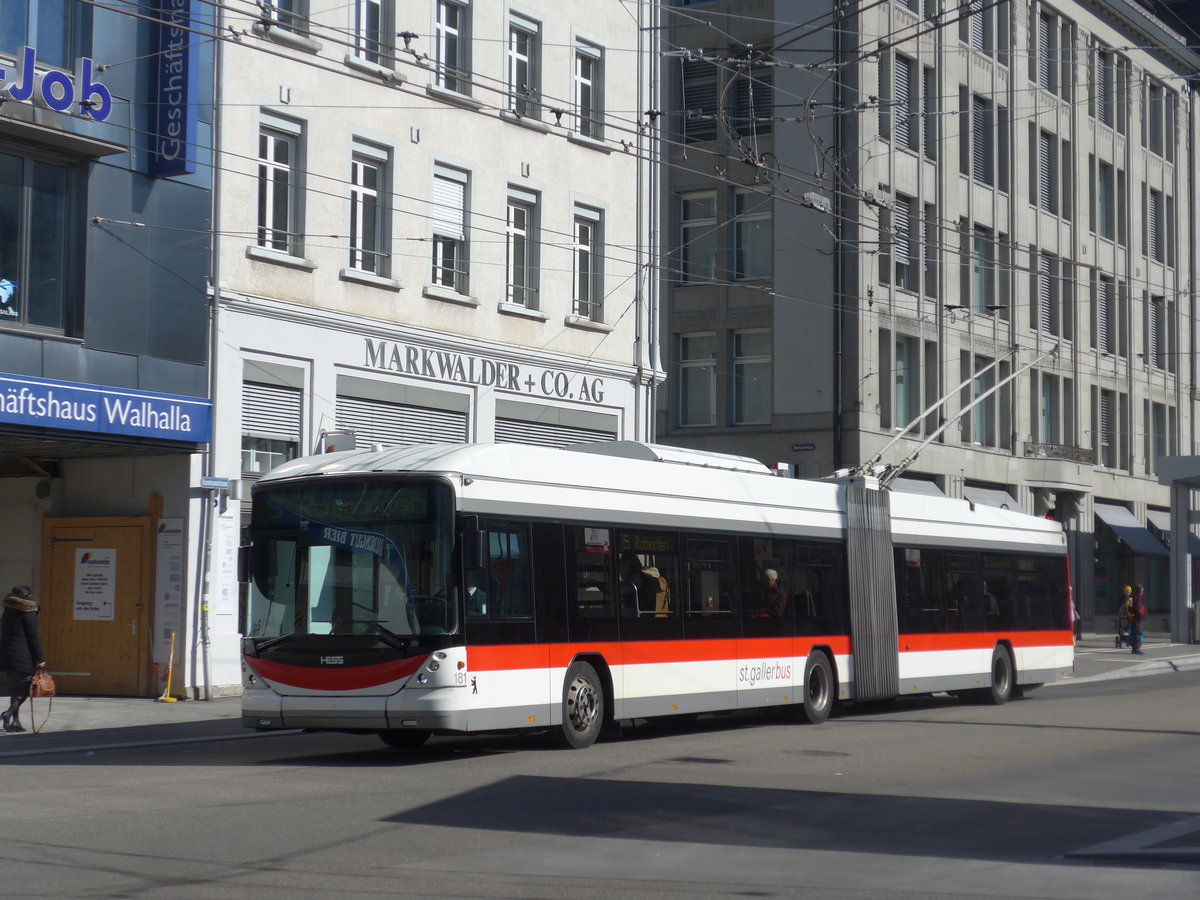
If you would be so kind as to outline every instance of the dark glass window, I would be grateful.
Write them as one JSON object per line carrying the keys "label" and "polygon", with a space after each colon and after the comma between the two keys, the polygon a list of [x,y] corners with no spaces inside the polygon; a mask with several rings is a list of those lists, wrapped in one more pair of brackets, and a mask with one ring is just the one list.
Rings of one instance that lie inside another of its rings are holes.
{"label": "dark glass window", "polygon": [[91,11],[87,4],[76,3],[71,0],[3,0],[0,4],[0,52],[14,57],[24,45],[36,48],[36,58],[41,63],[63,69],[71,69],[77,56],[89,55]]}
{"label": "dark glass window", "polygon": [[82,267],[82,252],[73,223],[79,219],[75,212],[80,191],[77,172],[68,167],[36,159],[0,153],[0,325],[22,325],[70,333],[74,322],[75,272]]}

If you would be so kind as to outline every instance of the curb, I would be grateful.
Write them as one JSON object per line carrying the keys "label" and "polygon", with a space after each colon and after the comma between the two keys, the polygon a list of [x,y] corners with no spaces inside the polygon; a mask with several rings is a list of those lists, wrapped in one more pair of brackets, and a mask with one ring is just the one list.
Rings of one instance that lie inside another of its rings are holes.
{"label": "curb", "polygon": [[1052,682],[1047,686],[1058,685],[1079,684],[1135,677],[1142,677],[1173,672],[1180,672],[1200,670],[1200,653],[1188,656],[1157,660],[1151,660],[1118,669],[1110,672],[1077,678],[1069,676],[1058,682]]}

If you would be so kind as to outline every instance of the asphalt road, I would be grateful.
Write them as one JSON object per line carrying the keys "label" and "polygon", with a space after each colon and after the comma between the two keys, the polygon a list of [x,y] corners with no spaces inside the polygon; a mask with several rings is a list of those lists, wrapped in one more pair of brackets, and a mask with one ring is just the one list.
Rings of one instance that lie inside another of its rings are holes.
{"label": "asphalt road", "polygon": [[374,897],[588,898],[597,897],[1045,897],[1066,898],[1195,897],[1200,891],[1200,671],[1047,688],[1003,707],[971,706],[942,696],[853,711],[816,728],[766,716],[704,717],[686,729],[644,724],[583,752],[551,750],[536,736],[437,739],[417,753],[385,749],[374,737],[298,733],[246,736],[230,721],[186,723],[121,742],[100,731],[74,737],[76,744],[6,744],[0,817],[3,894],[15,897],[225,898]]}

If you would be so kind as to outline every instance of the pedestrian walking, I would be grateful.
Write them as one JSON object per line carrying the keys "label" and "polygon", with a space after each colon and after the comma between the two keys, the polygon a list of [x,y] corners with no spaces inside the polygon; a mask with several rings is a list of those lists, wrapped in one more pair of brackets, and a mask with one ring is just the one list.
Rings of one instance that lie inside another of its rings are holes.
{"label": "pedestrian walking", "polygon": [[1144,639],[1144,623],[1147,613],[1143,585],[1137,584],[1130,599],[1130,633],[1131,653],[1140,655],[1144,653],[1142,646]]}
{"label": "pedestrian walking", "polygon": [[1118,649],[1123,643],[1132,645],[1131,641],[1130,622],[1133,588],[1127,584],[1123,589],[1116,612],[1116,638],[1115,645]]}
{"label": "pedestrian walking", "polygon": [[25,732],[19,720],[19,709],[29,695],[33,673],[46,665],[40,638],[38,619],[39,608],[27,585],[14,586],[2,603],[3,611],[0,615],[0,671],[7,672],[10,700],[8,709],[0,714],[0,722],[6,732]]}

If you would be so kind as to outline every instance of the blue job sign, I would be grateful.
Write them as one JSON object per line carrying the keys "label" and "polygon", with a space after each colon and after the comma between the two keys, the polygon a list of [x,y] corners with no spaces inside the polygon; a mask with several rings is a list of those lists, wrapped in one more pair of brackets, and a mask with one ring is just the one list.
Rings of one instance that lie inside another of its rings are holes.
{"label": "blue job sign", "polygon": [[20,376],[0,375],[0,424],[8,424],[197,443],[210,442],[212,427],[212,403],[206,399],[111,387],[97,386]]}

